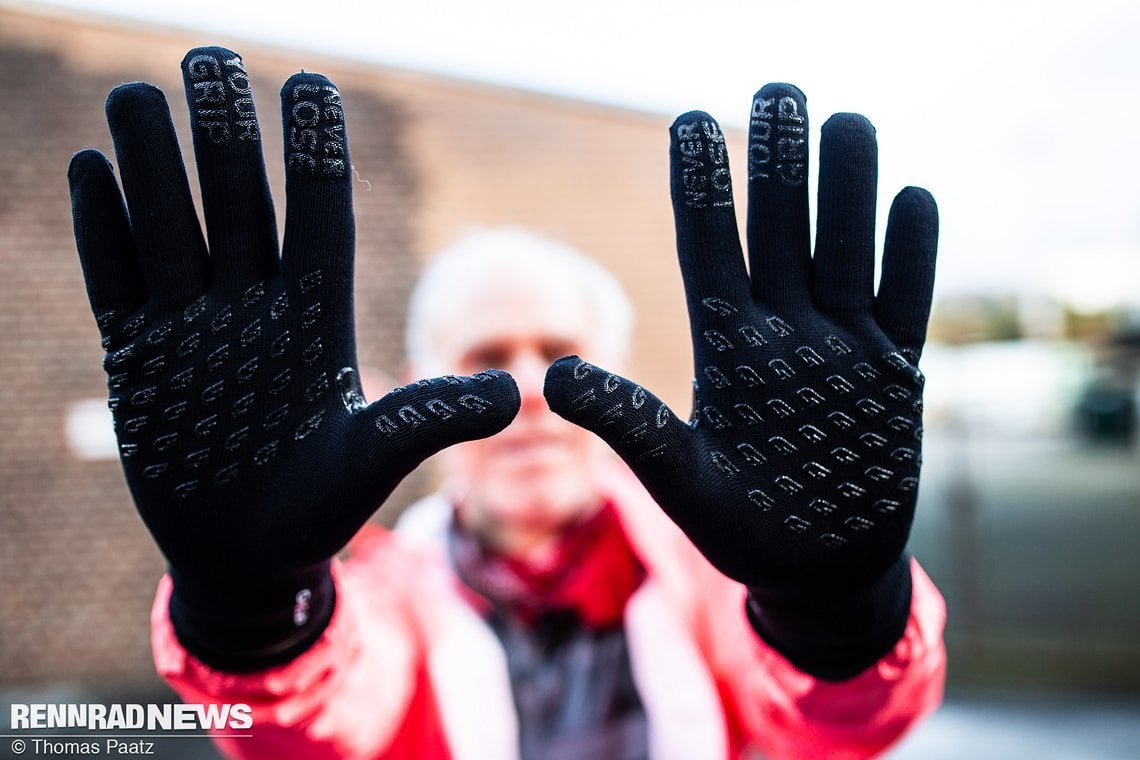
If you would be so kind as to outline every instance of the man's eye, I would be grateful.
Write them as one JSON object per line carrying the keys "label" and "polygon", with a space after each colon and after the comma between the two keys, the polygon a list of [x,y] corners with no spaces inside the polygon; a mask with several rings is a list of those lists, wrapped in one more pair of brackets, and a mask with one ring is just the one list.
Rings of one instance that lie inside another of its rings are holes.
{"label": "man's eye", "polygon": [[476,366],[480,369],[495,368],[502,368],[506,366],[507,362],[507,357],[506,352],[490,349],[473,352],[469,357],[469,365]]}
{"label": "man's eye", "polygon": [[542,356],[546,362],[551,363],[558,359],[571,354],[580,353],[580,349],[576,346],[568,342],[556,342],[542,345]]}

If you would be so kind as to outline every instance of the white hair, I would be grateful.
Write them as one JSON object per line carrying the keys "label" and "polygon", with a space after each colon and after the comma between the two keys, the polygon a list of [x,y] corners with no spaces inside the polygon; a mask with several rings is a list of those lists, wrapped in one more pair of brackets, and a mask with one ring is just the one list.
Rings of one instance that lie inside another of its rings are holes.
{"label": "white hair", "polygon": [[599,361],[624,361],[629,352],[633,322],[633,308],[624,290],[613,275],[594,260],[567,244],[518,228],[497,228],[473,232],[437,254],[426,266],[411,294],[405,334],[407,356],[412,365],[435,372],[437,363],[434,327],[449,316],[450,306],[461,302],[461,296],[486,285],[488,276],[522,276],[555,283],[564,290],[576,290],[582,295],[582,306],[592,315],[597,334],[590,336],[601,355]]}

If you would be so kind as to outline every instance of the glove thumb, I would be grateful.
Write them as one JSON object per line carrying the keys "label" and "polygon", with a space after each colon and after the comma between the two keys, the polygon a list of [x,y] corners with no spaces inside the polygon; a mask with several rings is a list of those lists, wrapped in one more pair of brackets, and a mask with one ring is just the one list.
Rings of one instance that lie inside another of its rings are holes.
{"label": "glove thumb", "polygon": [[667,487],[690,456],[692,447],[691,431],[660,399],[637,384],[584,361],[577,356],[567,356],[558,360],[548,368],[544,388],[544,395],[551,410],[566,419],[594,433],[607,443],[631,468],[652,493],[656,486]]}
{"label": "glove thumb", "polygon": [[422,380],[397,388],[353,416],[350,436],[355,459],[369,472],[385,472],[401,478],[430,456],[453,444],[488,437],[504,429],[514,418],[520,406],[520,396],[514,380],[507,372],[488,370],[472,376],[449,376]]}

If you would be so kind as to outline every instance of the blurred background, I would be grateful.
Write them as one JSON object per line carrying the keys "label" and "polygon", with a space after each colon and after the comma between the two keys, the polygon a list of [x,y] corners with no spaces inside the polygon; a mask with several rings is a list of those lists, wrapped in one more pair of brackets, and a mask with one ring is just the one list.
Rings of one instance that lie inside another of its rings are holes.
{"label": "blurred background", "polygon": [[[880,146],[880,242],[890,197],[907,183],[928,187],[940,203],[942,230],[936,301],[923,367],[928,377],[924,479],[911,547],[948,599],[950,668],[946,706],[889,755],[895,758],[1140,757],[1140,297],[1140,146],[1131,130],[1140,117],[1140,6],[1129,2],[955,4],[934,10],[917,3],[581,2],[552,9],[536,2],[260,3],[24,2],[0,1],[0,582],[0,702],[169,700],[151,666],[147,615],[162,561],[134,512],[114,453],[99,347],[71,237],[65,166],[74,149],[91,146],[111,152],[101,106],[109,88],[139,78],[166,89],[184,146],[190,145],[178,64],[187,48],[224,44],[244,55],[261,115],[270,179],[284,217],[276,90],[301,68],[328,73],[344,93],[355,173],[358,229],[358,339],[364,372],[379,393],[400,376],[405,298],[423,260],[470,229],[522,225],[576,245],[613,270],[630,291],[639,313],[633,375],[683,413],[688,409],[691,359],[668,200],[667,127],[675,115],[694,108],[708,110],[726,127],[740,188],[750,96],[764,81],[793,81],[809,95],[814,147],[820,125],[833,111],[860,111],[876,123]],[[416,474],[377,515],[383,523],[432,485],[431,466]]]}

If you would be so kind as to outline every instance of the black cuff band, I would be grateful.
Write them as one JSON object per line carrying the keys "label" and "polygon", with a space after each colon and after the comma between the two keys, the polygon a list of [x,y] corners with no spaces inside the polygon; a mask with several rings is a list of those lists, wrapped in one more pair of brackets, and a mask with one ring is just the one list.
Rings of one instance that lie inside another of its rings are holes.
{"label": "black cuff band", "polygon": [[172,624],[180,642],[188,652],[209,666],[226,671],[247,672],[285,663],[307,650],[319,638],[330,620],[335,603],[335,588],[330,570],[331,560],[269,579],[228,578],[221,582],[182,574],[171,566],[169,571],[174,583],[169,608]]}
{"label": "black cuff band", "polygon": [[837,593],[828,591],[788,593],[749,588],[745,611],[752,626],[763,639],[802,671],[825,680],[838,681],[854,677],[891,651],[903,634],[909,617],[911,594],[910,557],[904,553],[879,579],[864,587]]}

